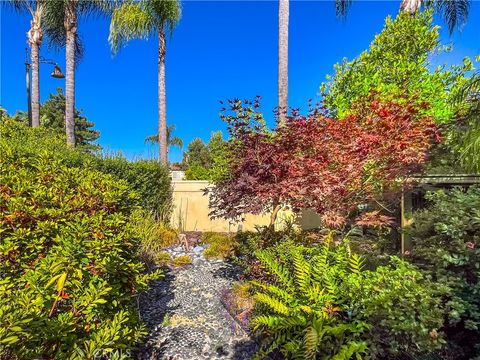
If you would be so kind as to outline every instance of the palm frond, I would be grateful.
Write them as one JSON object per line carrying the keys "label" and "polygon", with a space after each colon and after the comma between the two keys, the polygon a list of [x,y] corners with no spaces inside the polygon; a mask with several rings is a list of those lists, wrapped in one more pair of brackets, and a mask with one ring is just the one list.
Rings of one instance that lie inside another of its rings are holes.
{"label": "palm frond", "polygon": [[335,5],[336,15],[340,17],[344,18],[347,16],[348,10],[352,3],[352,0],[335,0]]}
{"label": "palm frond", "polygon": [[127,42],[134,39],[146,39],[151,35],[157,32],[155,20],[150,13],[144,10],[140,3],[134,2],[126,2],[114,10],[112,16],[110,27],[109,40],[113,53],[117,53],[121,46]]}
{"label": "palm frond", "polygon": [[180,19],[181,13],[180,1],[175,0],[144,0],[140,1],[128,1],[117,7],[113,11],[110,27],[109,42],[114,54],[127,42],[134,39],[147,39],[151,36],[158,33],[161,28],[165,29],[170,35]]}
{"label": "palm frond", "polygon": [[451,35],[456,27],[459,28],[466,23],[469,14],[470,6],[470,0],[430,0],[425,3],[426,6],[434,9],[443,19],[447,25]]}

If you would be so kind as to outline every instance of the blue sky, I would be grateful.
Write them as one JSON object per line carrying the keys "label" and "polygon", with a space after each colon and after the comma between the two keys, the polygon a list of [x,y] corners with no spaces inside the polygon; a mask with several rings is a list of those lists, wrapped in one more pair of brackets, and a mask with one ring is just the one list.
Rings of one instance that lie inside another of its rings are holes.
{"label": "blue sky", "polygon": [[[270,120],[276,103],[277,55],[277,20],[278,4],[274,1],[211,1],[183,1],[183,18],[167,45],[167,121],[177,126],[176,135],[181,137],[186,145],[194,137],[209,138],[212,131],[226,128],[219,118],[219,101],[234,97],[251,98],[259,94],[262,98],[262,107]],[[88,18],[81,21],[79,29],[86,50],[76,72],[76,104],[101,132],[100,144],[106,149],[123,151],[129,158],[153,156],[154,148],[143,143],[145,136],[156,133],[157,115],[157,39],[133,41],[113,58],[107,40],[110,20],[103,18]],[[318,96],[319,85],[328,73],[332,73],[333,65],[344,57],[352,58],[368,47],[375,34],[381,30],[385,16],[398,13],[398,1],[354,1],[346,21],[336,18],[333,1],[290,1],[289,60],[289,106],[305,108],[308,99]],[[0,104],[11,113],[26,109],[25,70],[24,60],[29,18],[0,7],[1,17],[0,70]],[[459,62],[466,56],[480,55],[480,2],[473,1],[469,20],[461,33],[457,32],[451,37],[442,29],[442,43],[454,43],[456,49],[445,58],[445,62]],[[58,87],[64,87],[64,81],[50,78],[51,66],[41,65],[41,102]],[[46,41],[40,55],[56,60],[64,70],[64,50],[49,50]],[[170,161],[181,161],[181,151],[171,148]],[[438,24],[446,28],[439,19]]]}

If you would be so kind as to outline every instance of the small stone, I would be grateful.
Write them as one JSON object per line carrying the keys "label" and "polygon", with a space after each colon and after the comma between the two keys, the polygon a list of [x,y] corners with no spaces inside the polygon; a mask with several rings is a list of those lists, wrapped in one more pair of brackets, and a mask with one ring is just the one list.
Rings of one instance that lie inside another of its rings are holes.
{"label": "small stone", "polygon": [[199,254],[203,252],[204,250],[205,249],[201,246],[198,245],[194,247],[193,250],[194,253]]}

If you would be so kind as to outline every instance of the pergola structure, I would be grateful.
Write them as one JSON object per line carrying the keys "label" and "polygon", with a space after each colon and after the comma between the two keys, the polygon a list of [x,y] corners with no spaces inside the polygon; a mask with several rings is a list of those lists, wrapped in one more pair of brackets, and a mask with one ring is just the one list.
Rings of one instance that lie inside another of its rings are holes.
{"label": "pergola structure", "polygon": [[440,189],[449,189],[455,187],[460,187],[467,188],[473,185],[480,185],[480,174],[437,174],[435,175],[428,175],[412,178],[417,183],[414,187],[402,193],[401,204],[401,248],[402,256],[406,251],[411,251],[412,245],[410,237],[402,230],[413,223],[413,211],[425,207],[426,203],[424,196],[427,191],[434,191]]}

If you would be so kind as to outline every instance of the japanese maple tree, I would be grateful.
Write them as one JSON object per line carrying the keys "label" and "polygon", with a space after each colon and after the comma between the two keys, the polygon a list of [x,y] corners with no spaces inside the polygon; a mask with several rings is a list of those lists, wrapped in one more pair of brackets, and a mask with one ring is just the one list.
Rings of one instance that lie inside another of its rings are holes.
{"label": "japanese maple tree", "polygon": [[[402,187],[407,185],[409,176],[419,172],[427,158],[428,152],[433,143],[439,140],[439,135],[433,119],[419,115],[419,109],[391,102],[380,102],[373,97],[367,108],[362,107],[344,119],[327,118],[321,108],[314,108],[305,117],[296,113],[289,117],[286,124],[270,131],[258,109],[258,99],[253,102],[229,101],[229,107],[222,117],[229,125],[230,138],[228,145],[232,156],[229,175],[210,190],[210,204],[213,210],[211,216],[235,219],[246,213],[272,212],[271,222],[273,226],[279,208],[289,206],[295,211],[305,208],[314,209],[320,214],[325,225],[332,227],[341,227],[353,219],[360,224],[369,225],[388,222],[390,218],[381,212],[388,202],[396,198]],[[358,216],[358,207],[363,204],[371,204],[371,210]]]}

